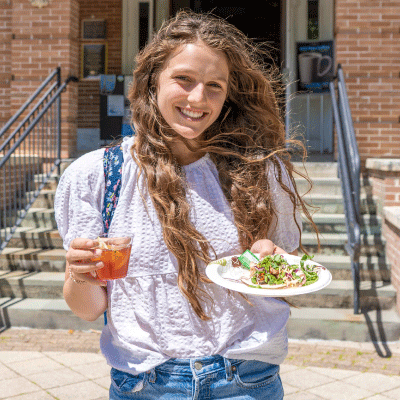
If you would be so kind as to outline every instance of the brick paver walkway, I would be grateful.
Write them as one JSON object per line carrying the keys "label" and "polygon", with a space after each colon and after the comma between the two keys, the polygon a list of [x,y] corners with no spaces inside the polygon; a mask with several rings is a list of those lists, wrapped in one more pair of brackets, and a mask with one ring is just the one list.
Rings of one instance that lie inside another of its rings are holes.
{"label": "brick paver walkway", "polygon": [[[334,368],[364,372],[374,372],[387,375],[400,375],[400,343],[377,344],[329,341],[289,341],[289,353],[284,364],[308,367]],[[26,329],[10,328],[0,333],[0,351],[14,350],[74,352],[100,353],[99,345],[100,331],[74,331],[34,329]]]}

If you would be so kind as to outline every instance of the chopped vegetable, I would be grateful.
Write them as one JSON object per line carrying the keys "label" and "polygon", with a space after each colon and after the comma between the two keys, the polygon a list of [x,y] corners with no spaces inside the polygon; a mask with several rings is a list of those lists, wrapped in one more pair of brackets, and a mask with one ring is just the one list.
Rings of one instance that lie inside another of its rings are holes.
{"label": "chopped vegetable", "polygon": [[262,287],[281,288],[287,288],[301,286],[306,286],[316,282],[318,279],[318,272],[319,266],[315,265],[307,265],[306,261],[313,258],[307,255],[305,255],[301,258],[300,265],[290,265],[282,255],[276,254],[278,255],[269,255],[265,257],[257,263],[251,262],[250,265],[250,281],[248,282],[249,286],[260,288]]}
{"label": "chopped vegetable", "polygon": [[224,258],[220,259],[219,259],[212,262],[214,264],[218,264],[224,266],[227,264],[227,260]]}

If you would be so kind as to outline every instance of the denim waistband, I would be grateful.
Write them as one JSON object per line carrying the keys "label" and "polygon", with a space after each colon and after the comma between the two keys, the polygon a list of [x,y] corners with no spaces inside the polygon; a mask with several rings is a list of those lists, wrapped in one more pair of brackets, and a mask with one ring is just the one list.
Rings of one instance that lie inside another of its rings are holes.
{"label": "denim waistband", "polygon": [[223,370],[229,377],[231,374],[232,365],[236,365],[243,360],[229,359],[225,358],[219,355],[214,355],[212,356],[208,356],[190,359],[181,359],[173,358],[156,367],[155,368],[155,372],[163,372],[171,374],[175,374],[195,376],[199,376]]}

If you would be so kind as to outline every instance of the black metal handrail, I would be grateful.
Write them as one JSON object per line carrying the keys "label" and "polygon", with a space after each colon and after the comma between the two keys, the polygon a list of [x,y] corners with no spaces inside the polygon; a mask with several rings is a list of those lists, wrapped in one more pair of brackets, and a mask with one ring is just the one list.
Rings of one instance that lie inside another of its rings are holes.
{"label": "black metal handrail", "polygon": [[343,72],[340,63],[337,69],[337,75],[334,81],[330,82],[330,87],[335,125],[337,134],[338,157],[339,171],[343,196],[346,221],[346,226],[348,238],[346,249],[351,258],[351,262],[354,287],[354,314],[360,313],[360,276],[359,263],[361,247],[361,225],[360,202],[360,160],[357,143],[354,131],[352,119]]}
{"label": "black metal handrail", "polygon": [[[3,195],[0,200],[0,252],[5,248],[42,189],[46,184],[55,169],[59,167],[61,160],[61,94],[65,89],[69,82],[79,80],[75,77],[71,76],[61,83],[61,71],[59,66],[45,79],[39,87],[21,107],[18,111],[3,127],[0,131],[0,189]],[[42,97],[34,103],[38,96]]]}

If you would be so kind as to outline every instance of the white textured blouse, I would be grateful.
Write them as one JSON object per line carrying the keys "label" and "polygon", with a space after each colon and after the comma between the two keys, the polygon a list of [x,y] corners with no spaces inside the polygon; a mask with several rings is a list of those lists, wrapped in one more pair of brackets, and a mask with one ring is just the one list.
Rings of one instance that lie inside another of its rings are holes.
{"label": "white textured blouse", "polygon": [[[134,374],[147,371],[171,358],[192,358],[218,354],[229,358],[258,360],[274,364],[282,363],[287,354],[287,337],[286,326],[289,316],[289,305],[277,299],[248,296],[253,305],[249,305],[238,293],[227,290],[214,284],[202,285],[214,301],[214,305],[203,303],[206,314],[212,316],[210,321],[200,320],[177,286],[178,267],[176,258],[168,249],[163,240],[162,229],[151,201],[145,190],[145,180],[142,174],[137,182],[138,168],[130,154],[133,138],[125,138],[123,145],[124,162],[122,172],[122,183],[119,200],[108,235],[132,236],[132,249],[127,278],[107,282],[108,300],[108,324],[104,326],[101,338],[101,349],[109,364],[114,368]],[[66,170],[60,179],[55,199],[55,213],[59,231],[67,251],[73,238],[84,237],[94,239],[103,232],[102,210],[105,187],[103,168],[104,148],[84,155],[73,162]],[[192,207],[191,220],[197,230],[207,238],[215,250],[218,258],[241,253],[237,230],[234,224],[232,212],[219,184],[218,171],[208,154],[193,163],[183,167],[187,181],[187,196]],[[292,204],[287,194],[283,191],[271,172],[268,176],[275,204],[279,210],[278,218],[268,238],[289,253],[298,248],[300,235],[293,219]],[[297,221],[301,227],[301,218],[297,215]],[[199,265],[203,273],[206,266]],[[286,178],[286,186],[292,187]]]}

